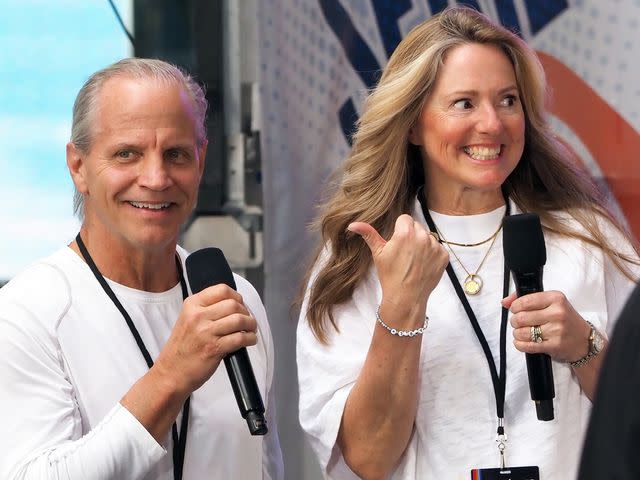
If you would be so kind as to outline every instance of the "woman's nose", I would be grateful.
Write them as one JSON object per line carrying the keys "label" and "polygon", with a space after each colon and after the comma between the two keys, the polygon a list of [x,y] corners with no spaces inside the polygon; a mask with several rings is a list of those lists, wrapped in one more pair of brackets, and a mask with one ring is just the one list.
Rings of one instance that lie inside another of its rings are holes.
{"label": "woman's nose", "polygon": [[478,113],[479,117],[477,125],[478,130],[482,133],[495,134],[500,132],[502,128],[502,121],[497,111],[493,105],[485,105]]}

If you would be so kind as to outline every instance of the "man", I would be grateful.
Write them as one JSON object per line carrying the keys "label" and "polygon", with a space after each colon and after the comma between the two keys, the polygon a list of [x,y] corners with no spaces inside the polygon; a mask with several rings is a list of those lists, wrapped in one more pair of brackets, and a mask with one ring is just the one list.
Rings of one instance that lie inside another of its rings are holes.
{"label": "man", "polygon": [[[0,479],[202,479],[206,478],[281,479],[282,463],[276,428],[272,383],[273,369],[273,345],[262,302],[251,285],[236,275],[237,292],[221,284],[189,296],[183,272],[186,252],[177,245],[179,229],[195,205],[207,147],[204,123],[207,104],[202,90],[192,79],[170,64],[157,60],[125,59],[91,76],[79,93],[74,106],[71,141],[67,146],[67,164],[76,188],[75,207],[83,222],[75,242],[33,265],[0,290],[0,425]],[[224,355],[247,346],[265,405],[269,434],[252,437],[240,415],[224,368],[219,368]]]}

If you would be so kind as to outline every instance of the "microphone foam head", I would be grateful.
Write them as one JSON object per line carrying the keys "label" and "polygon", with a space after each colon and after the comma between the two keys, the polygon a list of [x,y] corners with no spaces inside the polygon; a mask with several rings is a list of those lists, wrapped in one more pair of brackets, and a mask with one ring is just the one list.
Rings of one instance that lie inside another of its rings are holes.
{"label": "microphone foam head", "polygon": [[232,271],[224,255],[220,249],[214,247],[210,247],[195,251],[188,256],[185,263],[189,282],[193,293],[197,293],[206,288],[215,285],[223,283],[236,290],[236,286]]}
{"label": "microphone foam head", "polygon": [[506,263],[509,269],[513,271],[534,271],[543,266],[546,262],[546,250],[543,232],[538,215],[533,213],[506,216],[503,221],[503,249]]}

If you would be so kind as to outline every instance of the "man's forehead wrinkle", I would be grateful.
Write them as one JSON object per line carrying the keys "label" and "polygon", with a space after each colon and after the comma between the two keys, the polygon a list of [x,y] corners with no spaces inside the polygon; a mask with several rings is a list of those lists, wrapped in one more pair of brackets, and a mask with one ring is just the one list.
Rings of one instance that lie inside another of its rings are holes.
{"label": "man's forehead wrinkle", "polygon": [[[92,129],[95,134],[99,134],[128,131],[132,137],[146,136],[147,132],[153,132],[156,137],[166,136],[179,137],[184,144],[184,137],[195,135],[196,128],[194,106],[189,95],[179,83],[153,79],[140,79],[125,77],[117,77],[106,82],[96,97],[96,104],[94,110],[95,116]],[[182,105],[163,111],[158,115],[158,110],[147,113],[137,105],[123,105],[121,97],[127,95],[128,88],[137,88],[147,83],[150,88],[156,87],[167,88],[167,96],[176,92],[169,93],[171,89],[177,89]],[[191,121],[188,127],[185,121],[175,121],[179,118],[187,116]],[[178,124],[180,132],[171,132]],[[140,127],[141,124],[149,123],[147,127]],[[189,133],[185,130],[194,130]]]}

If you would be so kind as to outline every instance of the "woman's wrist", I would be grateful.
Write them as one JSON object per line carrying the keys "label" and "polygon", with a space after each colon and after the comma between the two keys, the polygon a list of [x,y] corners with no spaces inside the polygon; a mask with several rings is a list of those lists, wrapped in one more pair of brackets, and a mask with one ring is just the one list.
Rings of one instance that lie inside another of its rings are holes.
{"label": "woman's wrist", "polygon": [[586,352],[579,358],[570,362],[571,367],[576,368],[582,367],[588,363],[594,358],[602,353],[602,351],[606,348],[607,342],[606,338],[599,332],[591,322],[585,321],[589,328],[589,333],[586,344]]}
{"label": "woman's wrist", "polygon": [[383,298],[377,308],[376,317],[380,317],[386,325],[397,330],[409,331],[417,329],[424,326],[426,314],[426,304],[419,305],[417,302],[403,301],[394,301]]}
{"label": "woman's wrist", "polygon": [[407,330],[397,329],[394,327],[390,326],[381,318],[380,313],[380,304],[376,311],[376,321],[383,327],[392,335],[402,337],[412,337],[422,335],[426,329],[428,325],[429,319],[427,315],[425,314],[423,325],[417,328],[411,330]]}

